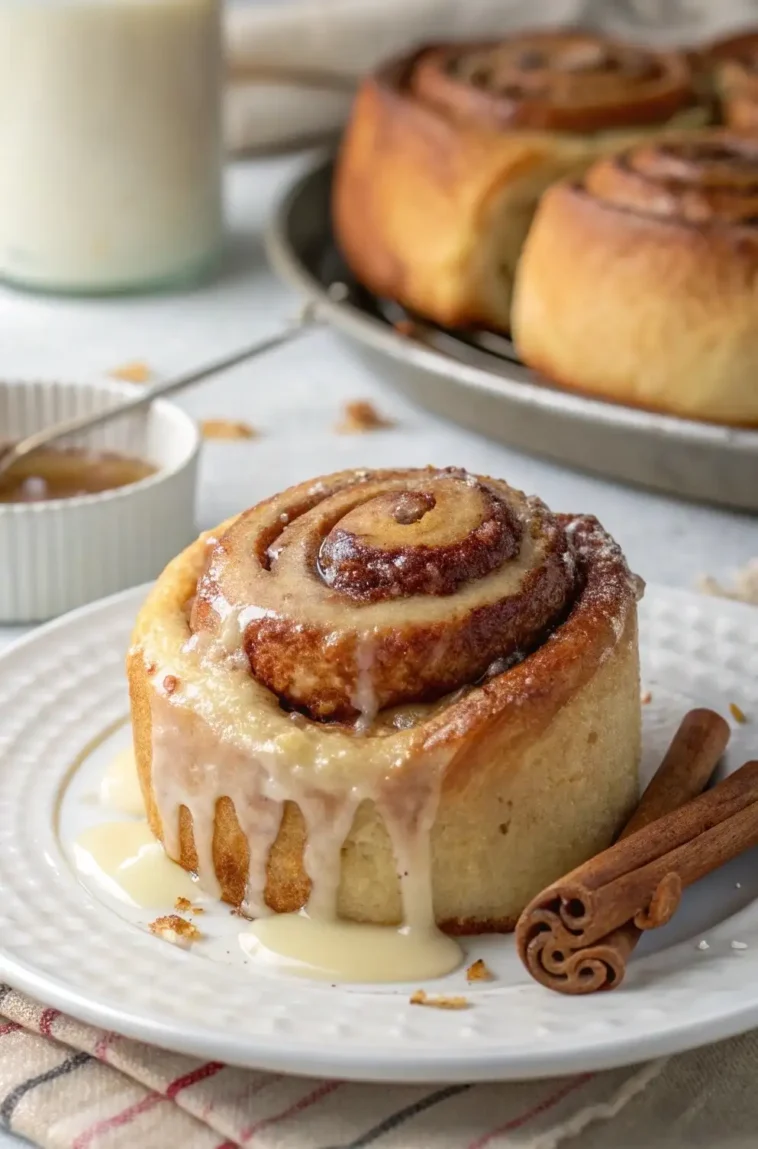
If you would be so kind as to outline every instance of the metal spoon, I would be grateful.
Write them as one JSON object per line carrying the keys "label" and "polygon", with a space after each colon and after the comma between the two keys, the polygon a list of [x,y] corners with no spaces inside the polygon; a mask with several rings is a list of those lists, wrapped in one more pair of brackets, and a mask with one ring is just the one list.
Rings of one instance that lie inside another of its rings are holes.
{"label": "metal spoon", "polygon": [[298,316],[284,328],[276,333],[196,369],[138,391],[132,396],[101,411],[71,418],[36,432],[14,442],[0,444],[0,475],[8,471],[17,461],[35,451],[63,437],[92,429],[128,413],[149,405],[156,399],[180,390],[239,364],[254,358],[291,341],[312,328],[317,320],[314,304],[306,304]]}

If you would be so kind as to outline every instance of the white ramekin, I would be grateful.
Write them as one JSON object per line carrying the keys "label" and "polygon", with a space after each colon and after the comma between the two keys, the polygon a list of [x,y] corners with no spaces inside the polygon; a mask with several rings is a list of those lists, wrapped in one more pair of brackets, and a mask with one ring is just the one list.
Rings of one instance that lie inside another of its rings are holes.
{"label": "white ramekin", "polygon": [[[194,508],[199,436],[195,423],[183,411],[164,401],[155,401],[149,409],[132,413],[65,443],[137,457],[159,468],[155,474],[120,489],[72,498],[25,504],[0,504],[0,623],[39,622],[104,596],[154,578],[195,535]],[[0,440],[15,439],[75,414],[103,410],[134,391],[134,385],[105,382],[86,384],[38,382],[0,382]]]}

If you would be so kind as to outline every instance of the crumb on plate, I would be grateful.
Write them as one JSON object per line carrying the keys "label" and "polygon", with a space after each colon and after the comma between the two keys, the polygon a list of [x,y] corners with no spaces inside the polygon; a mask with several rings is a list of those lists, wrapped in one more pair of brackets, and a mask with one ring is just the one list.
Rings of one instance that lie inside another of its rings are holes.
{"label": "crumb on plate", "polygon": [[204,439],[227,440],[248,440],[258,437],[258,431],[246,422],[223,419],[205,419],[200,422],[201,435]]}
{"label": "crumb on plate", "polygon": [[108,373],[114,378],[123,381],[139,384],[143,384],[148,382],[152,375],[152,371],[146,362],[142,361],[131,361],[113,369]]}
{"label": "crumb on plate", "polygon": [[394,421],[382,415],[369,400],[356,400],[347,402],[344,406],[342,419],[335,427],[336,432],[342,434],[360,434],[375,430],[388,428],[394,426]]}
{"label": "crumb on plate", "polygon": [[419,1005],[436,1008],[444,1010],[459,1010],[469,1008],[470,1003],[465,996],[449,995],[430,995],[421,989],[414,992],[409,999],[410,1004]]}
{"label": "crumb on plate", "polygon": [[735,721],[739,724],[747,724],[747,717],[740,707],[735,702],[729,702],[729,708],[730,712]]}
{"label": "crumb on plate", "polygon": [[652,692],[648,690],[649,691],[644,691],[641,695],[641,704],[645,705],[649,704],[652,700]]}
{"label": "crumb on plate", "polygon": [[158,918],[149,924],[150,931],[155,935],[172,944],[177,945],[182,948],[188,948],[203,936],[194,924],[176,914],[170,914]]}
{"label": "crumb on plate", "polygon": [[492,972],[486,964],[483,959],[477,959],[466,970],[467,982],[487,981],[492,980],[493,976]]}
{"label": "crumb on plate", "polygon": [[203,914],[205,911],[202,907],[195,905],[187,898],[183,896],[179,896],[176,900],[174,908],[181,913],[186,913],[190,912],[195,915]]}

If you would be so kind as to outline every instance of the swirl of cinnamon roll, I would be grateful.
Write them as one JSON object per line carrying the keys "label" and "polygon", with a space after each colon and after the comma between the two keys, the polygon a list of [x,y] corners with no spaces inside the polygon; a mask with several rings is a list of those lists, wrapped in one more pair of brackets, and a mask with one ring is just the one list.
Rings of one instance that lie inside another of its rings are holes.
{"label": "swirl of cinnamon roll", "polygon": [[135,749],[149,823],[170,857],[199,876],[200,884],[254,916],[308,909],[308,920],[341,918],[455,933],[511,930],[526,903],[552,881],[609,844],[635,800],[640,742],[640,700],[636,613],[638,588],[617,545],[592,517],[558,515],[497,479],[429,468],[338,473],[285,491],[202,536],[165,569],[139,614],[128,662]]}
{"label": "swirl of cinnamon roll", "polygon": [[583,186],[587,194],[608,205],[693,225],[752,227],[758,222],[758,140],[730,135],[714,135],[710,137],[693,137],[640,147],[633,152],[600,161],[586,173]]}
{"label": "swirl of cinnamon roll", "polygon": [[445,46],[430,49],[419,56],[407,79],[409,89],[421,99],[455,117],[471,119],[498,127],[531,128],[576,132],[591,132],[661,123],[695,103],[690,67],[683,56],[676,53],[657,53],[584,32],[543,32],[523,35],[496,44]]}
{"label": "swirl of cinnamon roll", "polygon": [[687,57],[676,53],[658,53],[587,33],[560,31],[516,34],[495,43],[433,46],[382,68],[361,85],[337,163],[333,196],[334,229],[341,250],[356,277],[369,289],[443,325],[509,330],[512,281],[519,254],[541,192],[560,177],[581,172],[597,157],[666,131],[709,123],[711,100],[702,95]]}
{"label": "swirl of cinnamon roll", "polygon": [[514,304],[514,339],[524,361],[562,385],[618,401],[692,418],[742,425],[758,425],[758,394],[752,382],[758,369],[758,140],[722,131],[711,131],[645,145],[595,163],[580,182],[567,182],[550,189],[543,198],[522,257]]}
{"label": "swirl of cinnamon roll", "polygon": [[538,500],[530,500],[501,481],[479,478],[457,470],[425,470],[337,474],[304,491],[287,492],[244,515],[222,535],[212,552],[207,572],[199,581],[191,622],[194,631],[219,635],[234,618],[254,677],[291,705],[315,717],[346,719],[410,701],[429,701],[479,679],[497,659],[509,659],[529,649],[569,605],[574,583],[573,556],[560,523]]}
{"label": "swirl of cinnamon roll", "polygon": [[711,46],[705,54],[707,66],[711,67],[722,106],[724,119],[730,127],[739,130],[755,130],[758,126],[758,31],[749,31],[724,39]]}

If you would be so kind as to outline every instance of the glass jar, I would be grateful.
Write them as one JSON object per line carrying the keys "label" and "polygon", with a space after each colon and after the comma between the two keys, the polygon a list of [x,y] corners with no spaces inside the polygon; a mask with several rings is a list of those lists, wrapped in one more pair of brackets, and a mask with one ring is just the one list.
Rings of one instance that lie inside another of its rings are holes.
{"label": "glass jar", "polygon": [[196,279],[214,263],[222,245],[222,61],[220,0],[0,0],[0,278],[34,289],[71,293],[108,293],[178,286]]}

